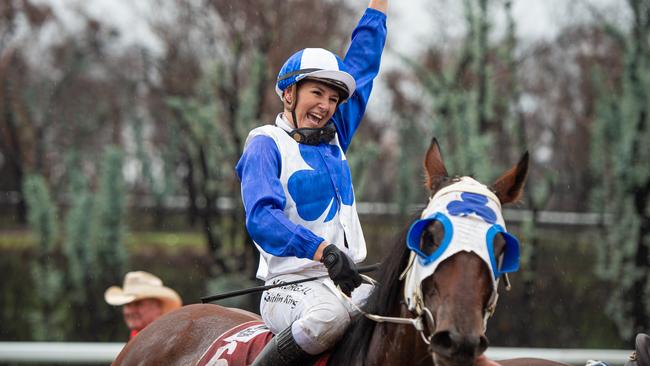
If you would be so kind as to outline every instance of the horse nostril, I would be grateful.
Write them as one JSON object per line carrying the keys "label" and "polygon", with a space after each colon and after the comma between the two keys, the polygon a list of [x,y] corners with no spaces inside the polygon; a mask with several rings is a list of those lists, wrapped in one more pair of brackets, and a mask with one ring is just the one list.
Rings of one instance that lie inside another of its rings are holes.
{"label": "horse nostril", "polygon": [[453,354],[453,349],[454,343],[452,339],[450,331],[439,331],[434,334],[431,340],[431,345],[433,352],[440,354],[444,356],[449,357]]}
{"label": "horse nostril", "polygon": [[431,345],[432,351],[446,357],[468,357],[472,358],[482,354],[488,348],[488,339],[484,335],[476,336],[467,336],[449,331],[439,331],[434,334],[431,340]]}
{"label": "horse nostril", "polygon": [[485,352],[489,345],[489,341],[487,337],[485,335],[481,335],[480,337],[479,344],[477,352],[477,355],[483,354]]}

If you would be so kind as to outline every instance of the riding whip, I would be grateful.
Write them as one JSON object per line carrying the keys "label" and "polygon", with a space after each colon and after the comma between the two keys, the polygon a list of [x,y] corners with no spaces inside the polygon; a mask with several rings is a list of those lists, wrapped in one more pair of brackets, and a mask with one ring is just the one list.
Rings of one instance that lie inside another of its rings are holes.
{"label": "riding whip", "polygon": [[[246,289],[232,291],[210,296],[200,298],[202,303],[208,303],[227,298],[234,297],[256,292],[261,292],[269,289],[295,284],[311,281],[327,277],[328,276],[316,276],[294,281],[269,285],[254,287]],[[374,271],[380,267],[380,263],[363,266],[358,267],[358,273],[365,273]]]}

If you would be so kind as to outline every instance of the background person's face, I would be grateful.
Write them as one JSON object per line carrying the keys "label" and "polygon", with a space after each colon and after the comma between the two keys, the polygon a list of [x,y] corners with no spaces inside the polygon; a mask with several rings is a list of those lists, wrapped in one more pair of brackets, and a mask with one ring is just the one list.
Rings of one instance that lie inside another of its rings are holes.
{"label": "background person's face", "polygon": [[143,299],[124,305],[123,308],[123,312],[124,320],[129,329],[140,331],[163,314],[163,305],[161,301],[157,299]]}

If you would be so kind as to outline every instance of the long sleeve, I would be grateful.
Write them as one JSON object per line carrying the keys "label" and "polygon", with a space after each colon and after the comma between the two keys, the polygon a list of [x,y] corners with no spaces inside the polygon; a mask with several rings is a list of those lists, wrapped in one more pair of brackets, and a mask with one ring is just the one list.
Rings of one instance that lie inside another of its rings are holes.
{"label": "long sleeve", "polygon": [[281,157],[274,140],[265,136],[257,136],[250,141],[236,167],[237,173],[241,181],[241,192],[246,214],[246,227],[252,238],[264,251],[275,256],[285,257],[292,256],[300,258],[312,259],[318,246],[324,240],[302,225],[297,225],[288,219],[283,211],[286,203],[286,198],[279,178],[281,169]]}
{"label": "long sleeve", "polygon": [[386,15],[379,11],[368,8],[365,12],[352,34],[352,41],[344,60],[349,72],[355,79],[357,86],[354,94],[348,101],[340,106],[332,118],[336,126],[342,149],[346,151],[363,117],[372,90],[373,82],[379,71],[380,62],[387,35],[386,20]]}

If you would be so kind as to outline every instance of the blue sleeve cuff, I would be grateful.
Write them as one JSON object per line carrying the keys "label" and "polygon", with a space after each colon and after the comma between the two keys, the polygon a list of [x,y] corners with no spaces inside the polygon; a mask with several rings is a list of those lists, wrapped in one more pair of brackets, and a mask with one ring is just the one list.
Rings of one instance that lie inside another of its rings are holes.
{"label": "blue sleeve cuff", "polygon": [[289,243],[289,247],[296,248],[296,252],[294,255],[299,258],[313,259],[315,253],[318,247],[324,240],[323,238],[315,234],[311,231],[307,229],[300,225],[298,225],[294,235]]}

